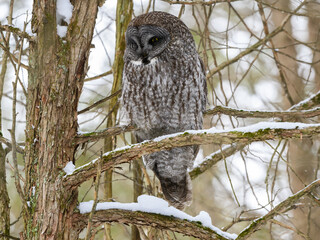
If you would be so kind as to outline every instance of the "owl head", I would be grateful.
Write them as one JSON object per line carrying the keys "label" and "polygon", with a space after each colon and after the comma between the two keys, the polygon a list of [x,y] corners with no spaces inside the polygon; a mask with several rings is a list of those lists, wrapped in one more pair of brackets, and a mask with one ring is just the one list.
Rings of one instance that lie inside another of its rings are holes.
{"label": "owl head", "polygon": [[168,13],[155,11],[137,17],[130,22],[126,34],[126,47],[124,57],[125,62],[131,62],[140,65],[147,65],[155,60],[165,52],[166,52],[166,56],[175,50],[185,50],[183,46],[190,46],[190,39],[192,43],[191,45],[194,46],[192,35],[186,25],[178,18]]}

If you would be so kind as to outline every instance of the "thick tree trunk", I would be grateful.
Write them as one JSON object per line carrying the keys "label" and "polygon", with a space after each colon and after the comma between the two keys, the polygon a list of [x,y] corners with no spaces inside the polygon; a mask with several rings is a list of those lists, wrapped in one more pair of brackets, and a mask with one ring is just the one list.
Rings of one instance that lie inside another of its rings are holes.
{"label": "thick tree trunk", "polygon": [[70,161],[74,162],[74,156],[77,146],[73,144],[73,140],[77,133],[77,106],[87,68],[88,58],[98,6],[98,0],[82,1],[74,1],[73,13],[65,41],[58,37],[56,29],[56,0],[34,0],[33,7],[32,30],[37,36],[36,41],[30,44],[30,48],[27,114],[26,148],[25,162],[26,166],[26,194],[29,208],[24,210],[25,230],[24,235],[26,239],[77,239],[77,232],[72,227],[73,222],[72,215],[77,203],[77,189],[71,186],[67,189],[62,186],[62,169]]}

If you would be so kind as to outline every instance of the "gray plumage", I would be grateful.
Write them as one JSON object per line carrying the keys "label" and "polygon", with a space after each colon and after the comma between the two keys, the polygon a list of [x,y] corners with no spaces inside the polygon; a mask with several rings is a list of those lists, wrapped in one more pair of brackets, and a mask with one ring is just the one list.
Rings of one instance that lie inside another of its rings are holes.
{"label": "gray plumage", "polygon": [[[206,104],[206,81],[202,62],[198,55],[192,35],[186,25],[176,17],[164,12],[152,12],[137,17],[130,22],[126,34],[126,48],[124,56],[124,64],[122,92],[122,104],[131,122],[139,128],[136,134],[137,141],[149,140],[159,136],[178,132],[190,129],[202,129],[203,112]],[[186,146],[153,153],[144,157],[147,166],[152,169],[160,181],[162,190],[166,199],[175,207],[182,209],[192,201],[191,182],[187,169],[192,167],[194,159],[198,151],[198,146]]]}

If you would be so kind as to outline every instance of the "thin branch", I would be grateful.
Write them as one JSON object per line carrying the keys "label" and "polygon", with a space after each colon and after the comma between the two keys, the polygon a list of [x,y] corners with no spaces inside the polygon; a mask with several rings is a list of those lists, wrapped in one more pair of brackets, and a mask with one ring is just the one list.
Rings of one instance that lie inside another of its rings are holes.
{"label": "thin branch", "polygon": [[[152,213],[135,211],[115,209],[108,210],[100,210],[95,213],[92,220],[94,225],[98,226],[104,223],[109,223],[118,222],[122,224],[132,224],[140,226],[151,226],[155,228],[160,229],[169,230],[181,233],[187,236],[192,236],[198,239],[215,239],[228,240],[233,239],[223,235],[223,234],[219,232],[203,226],[197,222],[192,222],[187,220],[183,220],[176,217]],[[86,219],[88,218],[88,214],[75,213],[74,218],[77,225],[76,227],[80,227],[81,228],[85,227]]]}
{"label": "thin branch", "polygon": [[227,115],[234,117],[247,118],[279,118],[284,121],[286,121],[299,118],[310,118],[315,117],[320,115],[320,107],[308,110],[275,111],[260,111],[256,110],[256,111],[240,109],[235,109],[227,107],[221,106],[216,106],[216,107],[209,109],[206,110],[205,114],[208,115],[224,114]]}
{"label": "thin branch", "polygon": [[31,42],[35,41],[35,37],[31,36],[24,31],[23,31],[18,28],[12,26],[6,25],[2,25],[0,21],[0,30],[3,31],[10,32],[22,38],[24,38]]}
{"label": "thin branch", "polygon": [[[290,123],[290,125],[287,123],[263,123],[241,128],[229,130],[216,130],[212,129],[204,130],[192,130],[164,136],[151,140],[117,149],[104,154],[103,159],[102,171],[105,171],[119,164],[125,163],[144,155],[163,150],[169,149],[175,147],[179,147],[191,145],[212,144],[216,144],[220,145],[224,144],[241,143],[245,144],[258,141],[295,138],[296,139],[310,138],[320,133],[320,124],[312,124]],[[97,160],[94,160],[89,163],[76,169],[72,174],[65,176],[64,181],[64,186],[74,188],[95,175],[96,171]]]}
{"label": "thin branch", "polygon": [[313,108],[320,105],[320,91],[317,92],[317,93],[302,101],[291,107],[289,110],[304,110]]}
{"label": "thin branch", "polygon": [[245,229],[240,233],[236,239],[237,240],[242,240],[246,239],[251,236],[251,234],[258,230],[270,220],[274,218],[276,216],[285,212],[289,210],[305,195],[310,193],[318,187],[320,186],[320,179],[318,179],[313,182],[295,194],[289,197],[273,208],[270,212],[263,216],[255,220]]}
{"label": "thin branch", "polygon": [[192,5],[204,5],[209,6],[213,4],[220,3],[226,3],[238,1],[240,0],[219,0],[203,1],[199,0],[187,1],[182,1],[176,0],[178,1],[168,0],[161,0],[164,2],[171,4],[175,4]]}
{"label": "thin branch", "polygon": [[[7,48],[2,44],[0,42],[0,47],[6,52],[12,63],[14,63],[12,62],[18,63],[18,59],[14,56],[15,55],[11,53],[8,48]],[[26,65],[22,63],[20,63],[21,67],[22,67],[27,70],[29,70],[29,66]]]}
{"label": "thin branch", "polygon": [[[278,69],[279,73],[280,81],[282,85],[284,92],[290,104],[290,105],[294,105],[294,101],[290,93],[288,88],[286,76],[284,71],[280,63],[280,58],[279,60],[278,52],[275,50],[276,48],[274,44],[272,39],[269,40],[269,41],[271,45],[271,49],[274,57],[275,63]],[[269,34],[269,30],[266,17],[265,16],[263,7],[261,1],[259,0],[257,4],[258,4],[259,11],[262,21],[264,29],[265,35],[267,35]]]}
{"label": "thin branch", "polygon": [[[10,151],[12,149],[12,145],[11,141],[6,138],[2,136],[0,136],[0,142],[6,144]],[[21,148],[17,143],[15,147],[16,148],[16,152],[20,153],[21,154],[25,153],[24,152],[23,148]]]}
{"label": "thin branch", "polygon": [[[100,139],[112,136],[118,135],[124,132],[129,132],[137,129],[134,126],[130,125],[120,125],[118,126],[112,127],[96,131],[92,132],[83,133],[79,133],[74,142],[77,144],[80,144],[85,143],[89,141],[96,141]],[[1,137],[0,139],[1,141]]]}
{"label": "thin branch", "polygon": [[101,154],[101,160],[98,161],[97,169],[97,173],[95,185],[94,199],[94,203],[93,204],[92,209],[88,217],[87,231],[86,235],[85,240],[89,240],[91,236],[92,219],[98,202],[98,196],[100,180],[101,173],[101,169],[102,153]]}
{"label": "thin branch", "polygon": [[193,168],[189,173],[191,179],[195,179],[196,177],[212,167],[214,165],[225,158],[226,158],[232,155],[238,151],[242,150],[247,144],[238,143],[236,144],[232,144],[226,148],[223,148],[223,149],[213,153],[206,157],[202,162],[202,163]]}
{"label": "thin branch", "polygon": [[118,95],[121,91],[121,89],[112,94],[102,99],[87,107],[82,110],[78,111],[78,114],[81,114],[92,109],[93,108],[104,102],[109,100]]}
{"label": "thin branch", "polygon": [[291,16],[302,8],[307,2],[308,1],[303,1],[294,11],[286,16],[280,26],[278,27],[273,31],[247,49],[240,53],[235,57],[222,63],[215,68],[209,71],[207,75],[207,79],[211,78],[214,74],[220,71],[224,68],[236,62],[243,57],[256,50],[259,46],[263,45],[275,36],[282,31],[287,22],[290,20]]}
{"label": "thin branch", "polygon": [[98,79],[112,74],[112,70],[110,70],[108,71],[93,77],[87,78],[83,81],[86,82]]}
{"label": "thin branch", "polygon": [[0,233],[0,237],[4,237],[4,238],[16,240],[20,240],[21,239],[13,236],[12,236],[2,233]]}

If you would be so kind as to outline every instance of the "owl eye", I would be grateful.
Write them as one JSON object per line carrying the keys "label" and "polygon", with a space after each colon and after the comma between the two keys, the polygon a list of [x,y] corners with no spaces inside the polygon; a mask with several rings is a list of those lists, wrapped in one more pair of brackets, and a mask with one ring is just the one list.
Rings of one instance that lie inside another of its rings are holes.
{"label": "owl eye", "polygon": [[157,44],[160,40],[160,38],[156,37],[152,37],[148,42],[149,44],[153,46]]}
{"label": "owl eye", "polygon": [[129,44],[132,49],[134,49],[134,50],[138,48],[138,44],[137,46],[136,42],[132,41],[131,40]]}

